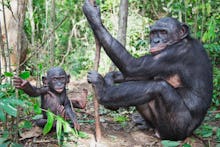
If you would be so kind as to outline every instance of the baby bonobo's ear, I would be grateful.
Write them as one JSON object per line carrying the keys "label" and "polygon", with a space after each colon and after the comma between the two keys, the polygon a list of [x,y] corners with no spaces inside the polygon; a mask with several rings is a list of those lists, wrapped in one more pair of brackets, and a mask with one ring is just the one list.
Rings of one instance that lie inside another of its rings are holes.
{"label": "baby bonobo's ear", "polygon": [[44,86],[48,86],[48,81],[46,76],[42,76],[43,87]]}
{"label": "baby bonobo's ear", "polygon": [[69,83],[70,81],[70,76],[71,75],[67,74],[66,79],[66,83]]}

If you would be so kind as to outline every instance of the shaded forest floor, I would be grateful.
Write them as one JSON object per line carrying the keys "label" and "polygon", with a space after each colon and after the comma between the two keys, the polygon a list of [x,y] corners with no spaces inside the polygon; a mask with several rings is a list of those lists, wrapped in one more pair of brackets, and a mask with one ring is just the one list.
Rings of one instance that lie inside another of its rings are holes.
{"label": "shaded forest floor", "polygon": [[[158,147],[162,146],[161,140],[157,138],[153,130],[146,130],[137,128],[130,118],[123,124],[115,121],[111,115],[112,111],[109,111],[101,107],[104,112],[100,115],[102,135],[102,140],[98,143],[95,142],[95,136],[94,138],[95,131],[94,118],[93,116],[94,112],[93,108],[94,108],[92,100],[89,99],[87,104],[86,109],[82,110],[76,110],[78,121],[79,119],[81,131],[85,132],[89,136],[86,138],[80,138],[74,141],[70,140],[67,146],[92,147],[140,147]],[[44,136],[42,135],[35,137],[30,138],[20,141],[26,146],[32,146],[39,147],[37,146],[46,147],[44,146],[50,147],[54,147],[58,146],[56,138],[56,132],[52,132]],[[180,147],[184,144],[188,144],[194,147],[212,146],[216,146],[215,140],[211,138],[202,138],[198,136],[194,135],[189,137],[185,140],[180,142]],[[82,90],[84,88],[88,89],[89,93],[89,98],[91,99],[92,91],[91,87],[87,83],[85,79],[80,82],[71,82],[68,87],[69,91],[69,98],[78,96]],[[219,127],[220,122],[209,122]],[[131,113],[122,114],[125,115],[131,118]]]}

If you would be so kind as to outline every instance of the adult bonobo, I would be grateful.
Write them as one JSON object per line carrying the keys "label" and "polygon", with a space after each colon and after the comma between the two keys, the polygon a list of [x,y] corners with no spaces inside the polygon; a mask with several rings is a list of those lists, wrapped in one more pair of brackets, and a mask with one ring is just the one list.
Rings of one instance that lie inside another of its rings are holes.
{"label": "adult bonobo", "polygon": [[83,7],[84,13],[95,35],[103,47],[107,54],[118,68],[119,68],[120,72],[114,72],[108,73],[104,79],[101,75],[94,71],[88,73],[88,80],[95,88],[98,94],[98,99],[99,103],[109,108],[114,108],[132,106],[136,106],[137,109],[146,122],[148,124],[156,130],[161,139],[178,140],[183,140],[193,132],[201,123],[211,103],[213,85],[212,84],[212,68],[211,63],[201,43],[195,39],[191,38],[189,32],[187,25],[180,23],[176,19],[168,17],[163,18],[157,21],[154,25],[150,27],[150,36],[151,54],[138,58],[132,57],[125,48],[115,39],[111,35],[102,24],[100,16],[100,12],[97,7],[90,4],[89,0],[86,0]]}
{"label": "adult bonobo", "polygon": [[[60,115],[66,119],[70,119],[73,124],[75,129],[79,130],[79,125],[77,122],[76,116],[71,107],[71,105],[66,93],[66,84],[70,82],[69,81],[70,75],[67,75],[65,71],[62,68],[58,67],[53,67],[47,71],[47,76],[42,78],[44,86],[44,87],[39,88],[32,86],[29,82],[18,77],[14,77],[13,81],[16,88],[21,89],[30,96],[36,97],[37,96],[41,96],[41,108],[45,110],[49,110],[58,115]],[[46,113],[47,112],[43,111],[43,118],[36,121],[36,124],[41,127],[45,127],[44,126],[47,122],[47,118]],[[74,106],[78,108],[84,108],[85,106],[85,102],[82,102],[78,100],[79,101],[74,101],[73,107]],[[84,97],[88,96],[84,93]],[[88,92],[83,92],[86,93]],[[54,126],[55,128],[55,123]]]}

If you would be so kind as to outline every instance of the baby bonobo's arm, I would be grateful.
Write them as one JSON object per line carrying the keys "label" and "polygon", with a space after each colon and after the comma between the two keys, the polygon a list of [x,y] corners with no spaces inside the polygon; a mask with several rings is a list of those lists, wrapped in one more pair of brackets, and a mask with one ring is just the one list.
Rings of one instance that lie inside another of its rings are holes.
{"label": "baby bonobo's arm", "polygon": [[13,83],[15,87],[15,88],[23,90],[24,92],[30,96],[35,97],[39,96],[43,94],[47,93],[48,89],[48,87],[44,87],[38,88],[34,86],[32,86],[29,82],[29,81],[21,79],[21,78],[16,76],[14,77],[13,78]]}

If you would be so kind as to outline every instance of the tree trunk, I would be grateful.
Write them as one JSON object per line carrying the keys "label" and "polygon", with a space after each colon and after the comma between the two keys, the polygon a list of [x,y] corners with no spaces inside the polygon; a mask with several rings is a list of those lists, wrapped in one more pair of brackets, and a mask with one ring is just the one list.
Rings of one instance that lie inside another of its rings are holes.
{"label": "tree trunk", "polygon": [[55,53],[54,55],[55,49],[54,50],[55,44],[55,30],[54,32],[55,24],[55,0],[52,0],[51,5],[51,27],[50,31],[51,30],[50,45],[50,60],[51,58],[50,63],[52,67],[54,64],[54,63],[55,57],[54,59]]}
{"label": "tree trunk", "polygon": [[[1,54],[4,49],[4,44],[2,34],[2,29],[0,25],[0,44]],[[1,80],[2,74],[2,61],[1,63],[2,59],[2,56],[0,56],[0,84],[2,84],[2,78]],[[1,25],[1,21],[0,19],[0,23]]]}
{"label": "tree trunk", "polygon": [[30,18],[31,32],[31,44],[33,48],[35,44],[35,24],[33,14],[34,16],[33,12],[34,14],[33,9],[33,0],[29,0],[28,3],[28,10],[30,14]]}
{"label": "tree trunk", "polygon": [[[118,29],[117,40],[124,46],[126,46],[126,39],[127,27],[128,11],[128,0],[121,0],[120,3],[119,17],[118,24]],[[116,70],[116,67],[113,62],[112,65],[110,67],[109,71],[113,71]]]}
{"label": "tree trunk", "polygon": [[126,38],[127,26],[128,10],[128,0],[121,0],[120,3],[119,18],[118,25],[119,23],[118,28],[118,33],[117,40],[124,46],[126,46]]}

